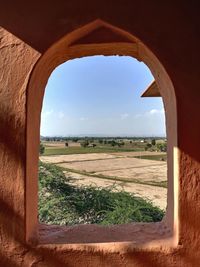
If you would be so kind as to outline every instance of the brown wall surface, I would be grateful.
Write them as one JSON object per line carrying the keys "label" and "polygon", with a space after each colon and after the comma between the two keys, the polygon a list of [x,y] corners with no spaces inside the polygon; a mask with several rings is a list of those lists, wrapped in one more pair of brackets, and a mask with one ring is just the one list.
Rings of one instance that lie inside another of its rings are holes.
{"label": "brown wall surface", "polygon": [[[24,1],[7,1],[1,4],[0,15],[0,20],[2,27],[0,33],[0,163],[0,266],[4,267],[33,266],[41,267],[74,266],[125,266],[148,267],[165,267],[172,266],[183,267],[200,267],[200,151],[199,147],[200,129],[200,91],[199,86],[200,82],[199,53],[200,42],[199,35],[200,31],[198,1],[192,1],[124,1],[55,1],[33,1],[28,3]],[[26,89],[30,74],[40,55],[50,46],[67,33],[98,18],[103,19],[111,24],[129,32],[140,39],[157,57],[165,68],[173,83],[177,99],[178,145],[180,152],[179,168],[180,174],[179,184],[180,188],[179,203],[180,207],[179,220],[180,225],[179,244],[176,248],[142,249],[127,249],[118,253],[106,251],[90,246],[73,245],[69,246],[32,246],[25,243],[25,195],[26,147],[25,143],[26,127]]]}

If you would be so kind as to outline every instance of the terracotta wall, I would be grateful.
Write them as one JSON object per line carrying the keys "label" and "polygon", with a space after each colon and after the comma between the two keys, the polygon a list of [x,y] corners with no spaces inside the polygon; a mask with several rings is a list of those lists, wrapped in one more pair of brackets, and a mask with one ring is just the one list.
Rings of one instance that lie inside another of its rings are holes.
{"label": "terracotta wall", "polygon": [[[137,4],[133,6],[132,1],[125,1],[118,6],[114,7],[114,2],[107,1],[107,5],[81,9],[74,8],[66,21],[62,20],[54,26],[53,21],[48,26],[46,42],[42,43],[44,36],[32,35],[30,43],[23,33],[28,31],[20,27],[19,37],[26,41],[22,41],[1,27],[0,34],[0,176],[0,266],[4,267],[33,266],[41,267],[74,266],[125,266],[148,267],[163,267],[174,266],[181,267],[200,266],[200,151],[199,147],[200,129],[200,96],[199,49],[200,45],[199,36],[199,25],[196,18],[197,7],[184,1],[184,8],[180,8],[178,3],[174,6],[161,5],[158,1],[152,1],[150,6]],[[110,23],[128,31],[142,40],[155,54],[166,69],[174,85],[177,101],[178,129],[178,145],[181,152],[179,165],[180,169],[180,241],[177,248],[163,248],[150,250],[132,249],[116,253],[102,251],[94,247],[80,246],[62,246],[34,247],[26,244],[24,240],[25,234],[24,224],[25,220],[25,191],[26,149],[25,145],[26,123],[26,89],[30,73],[38,59],[48,46],[69,31],[91,21],[99,16]],[[16,27],[5,24],[5,27],[16,33]],[[53,12],[54,8],[50,4],[49,11],[54,19]],[[57,33],[52,41],[50,30]],[[43,20],[45,21],[48,11],[46,7]],[[65,15],[63,10],[61,18]]]}
{"label": "terracotta wall", "polygon": [[5,30],[1,27],[0,34],[0,100],[0,123],[1,127],[0,136],[0,176],[1,181],[0,193],[1,197],[0,202],[1,207],[0,216],[1,223],[0,228],[1,243],[0,252],[2,264],[0,264],[3,267],[8,258],[11,258],[11,262],[7,266],[20,266],[17,262],[21,261],[17,255],[25,250],[20,245],[24,238],[24,207],[25,201],[24,197],[25,183],[25,178],[26,152],[25,141],[26,119],[26,88],[30,72],[38,58],[39,53]]}

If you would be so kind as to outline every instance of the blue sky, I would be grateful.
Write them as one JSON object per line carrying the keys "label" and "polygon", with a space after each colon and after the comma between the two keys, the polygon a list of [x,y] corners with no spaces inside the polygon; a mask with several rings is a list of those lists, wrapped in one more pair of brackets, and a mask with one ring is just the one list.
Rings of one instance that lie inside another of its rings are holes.
{"label": "blue sky", "polygon": [[140,96],[153,80],[153,76],[147,66],[133,58],[125,56],[93,56],[70,60],[59,66],[53,71],[46,86],[41,117],[41,135],[46,136],[50,136],[57,135],[61,136],[84,135],[99,135],[144,136],[165,136],[165,119],[162,98],[141,98]]}

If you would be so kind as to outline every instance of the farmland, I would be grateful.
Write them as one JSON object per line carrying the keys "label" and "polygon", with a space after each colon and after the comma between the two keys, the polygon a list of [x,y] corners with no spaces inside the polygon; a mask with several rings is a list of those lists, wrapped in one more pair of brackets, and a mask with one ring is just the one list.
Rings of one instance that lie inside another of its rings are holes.
{"label": "farmland", "polygon": [[148,201],[131,193],[117,189],[115,184],[108,186],[89,185],[85,186],[77,186],[77,184],[73,184],[73,178],[65,174],[62,168],[53,164],[45,163],[40,162],[39,167],[39,218],[40,222],[51,224],[65,225],[92,224],[106,225],[125,224],[135,222],[156,222],[161,221],[165,212]]}
{"label": "farmland", "polygon": [[59,140],[43,140],[40,144],[39,185],[39,220],[44,223],[63,225],[90,224],[98,224],[105,225],[120,224],[134,222],[152,222],[162,220],[166,209],[167,189],[167,160],[166,149],[166,141],[163,139],[146,139],[110,138],[81,138],[60,140],[57,138],[53,138]]}
{"label": "farmland", "polygon": [[[136,139],[124,138],[90,138],[86,137],[85,138],[69,139],[52,138],[52,139],[48,138],[49,141],[43,140],[41,141],[45,148],[44,155],[66,155],[77,154],[100,153],[106,153],[135,152],[147,151],[155,152],[159,151],[160,152],[164,152],[159,148],[166,143],[165,138],[156,140],[151,138],[147,139],[140,138]],[[152,140],[155,140],[156,145],[152,145]],[[146,156],[145,152],[143,155]],[[140,156],[140,154],[137,155]]]}
{"label": "farmland", "polygon": [[[43,142],[45,149],[45,153],[40,158],[41,162],[53,164],[61,168],[66,177],[70,177],[70,183],[78,187],[85,186],[89,186],[105,188],[114,185],[114,190],[122,190],[126,192],[133,193],[137,196],[152,202],[156,206],[164,210],[166,209],[167,186],[167,172],[166,153],[153,148],[151,151],[145,151],[146,144],[140,141],[134,142],[130,140],[117,140],[117,142],[124,143],[124,145],[118,146],[111,146],[100,141],[100,143],[96,140],[96,146],[92,147],[83,147],[76,144],[69,146],[69,141],[67,148],[64,142]],[[95,143],[94,139],[91,143]]]}

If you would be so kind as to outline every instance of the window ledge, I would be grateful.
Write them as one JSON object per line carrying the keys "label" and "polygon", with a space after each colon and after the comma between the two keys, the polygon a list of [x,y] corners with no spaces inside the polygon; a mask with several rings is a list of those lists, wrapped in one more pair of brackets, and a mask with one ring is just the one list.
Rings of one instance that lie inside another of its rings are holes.
{"label": "window ledge", "polygon": [[151,247],[172,246],[173,238],[173,234],[163,221],[162,222],[152,223],[132,223],[128,224],[107,226],[91,225],[62,226],[41,224],[39,226],[39,245],[58,244],[63,244],[70,245],[75,244],[84,245],[97,245],[101,248],[101,243],[105,249],[105,247],[109,248],[110,246],[114,244],[115,249],[121,245],[126,243],[130,248],[130,245],[134,247]]}

